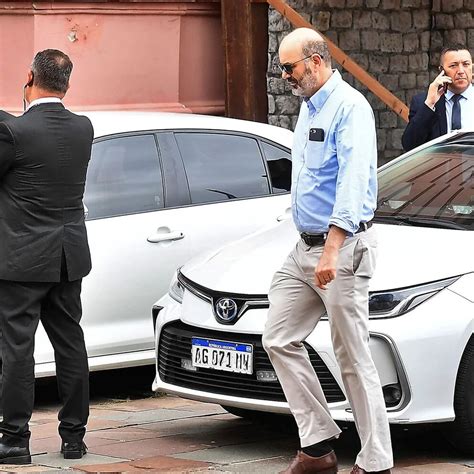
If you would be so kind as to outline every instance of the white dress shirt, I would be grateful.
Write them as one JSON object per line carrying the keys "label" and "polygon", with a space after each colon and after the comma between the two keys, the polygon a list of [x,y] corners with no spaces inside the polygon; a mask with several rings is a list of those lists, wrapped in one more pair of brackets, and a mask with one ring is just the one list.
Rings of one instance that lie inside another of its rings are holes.
{"label": "white dress shirt", "polygon": [[28,110],[32,107],[38,105],[46,103],[61,103],[61,99],[57,97],[46,97],[42,98],[36,99],[29,103],[29,104],[26,110]]}
{"label": "white dress shirt", "polygon": [[[471,83],[468,87],[461,95],[462,96],[459,102],[461,109],[461,121],[462,129],[474,129],[474,89]],[[453,102],[451,99],[455,94],[450,90],[448,90],[445,95],[446,107],[447,129],[448,133],[452,131],[451,128],[452,116]]]}

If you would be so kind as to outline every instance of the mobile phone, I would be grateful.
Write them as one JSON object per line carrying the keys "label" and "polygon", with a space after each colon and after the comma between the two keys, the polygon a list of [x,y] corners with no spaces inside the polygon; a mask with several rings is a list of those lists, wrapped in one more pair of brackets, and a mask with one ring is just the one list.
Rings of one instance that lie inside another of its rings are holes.
{"label": "mobile phone", "polygon": [[[439,89],[443,89],[444,94],[446,94],[448,90],[448,86],[449,84],[450,83],[446,82],[444,84],[439,87]],[[443,75],[447,75],[446,72],[443,67],[442,68],[440,65],[439,70],[443,72]]]}
{"label": "mobile phone", "polygon": [[309,134],[309,139],[310,141],[314,141],[323,142],[324,140],[324,130],[320,128],[311,128]]}

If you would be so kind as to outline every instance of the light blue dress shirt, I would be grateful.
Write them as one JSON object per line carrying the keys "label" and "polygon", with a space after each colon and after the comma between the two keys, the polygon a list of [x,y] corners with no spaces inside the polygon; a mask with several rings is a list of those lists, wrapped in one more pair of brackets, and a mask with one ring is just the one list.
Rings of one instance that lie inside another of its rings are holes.
{"label": "light blue dress shirt", "polygon": [[[303,101],[294,135],[294,141],[292,151],[292,208],[294,221],[299,232],[326,233],[331,224],[343,229],[351,236],[357,231],[361,222],[367,222],[372,219],[376,207],[377,187],[377,151],[375,125],[373,111],[364,96],[344,81],[338,71],[334,71],[328,81],[311,97]],[[312,128],[324,130],[324,141],[309,141],[309,133]]]}

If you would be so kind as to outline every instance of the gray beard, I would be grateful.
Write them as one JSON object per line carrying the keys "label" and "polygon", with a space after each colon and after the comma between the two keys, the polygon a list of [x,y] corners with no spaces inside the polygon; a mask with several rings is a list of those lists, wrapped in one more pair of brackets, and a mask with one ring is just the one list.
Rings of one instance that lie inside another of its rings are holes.
{"label": "gray beard", "polygon": [[299,97],[310,97],[312,94],[308,91],[312,91],[315,89],[316,83],[315,79],[311,75],[311,71],[307,67],[304,74],[299,82],[297,87],[295,88],[292,87],[292,94]]}

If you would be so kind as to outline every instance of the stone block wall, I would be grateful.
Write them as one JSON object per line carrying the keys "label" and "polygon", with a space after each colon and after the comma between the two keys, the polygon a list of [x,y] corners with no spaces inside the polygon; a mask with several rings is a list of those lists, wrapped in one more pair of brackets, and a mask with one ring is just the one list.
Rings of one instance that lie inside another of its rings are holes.
{"label": "stone block wall", "polygon": [[[462,43],[474,51],[474,0],[287,0],[287,3],[400,99],[409,106],[413,94],[426,90],[430,81],[437,73],[440,49],[447,43]],[[300,99],[292,95],[278,69],[278,49],[281,39],[294,28],[277,11],[270,7],[269,12],[269,63],[267,81],[269,108],[269,123],[293,129],[296,121],[300,103]],[[401,138],[406,123],[349,74],[345,72],[334,62],[333,67],[340,69],[345,80],[362,92],[368,99],[374,110],[377,125],[379,164],[384,163],[402,153]]]}

